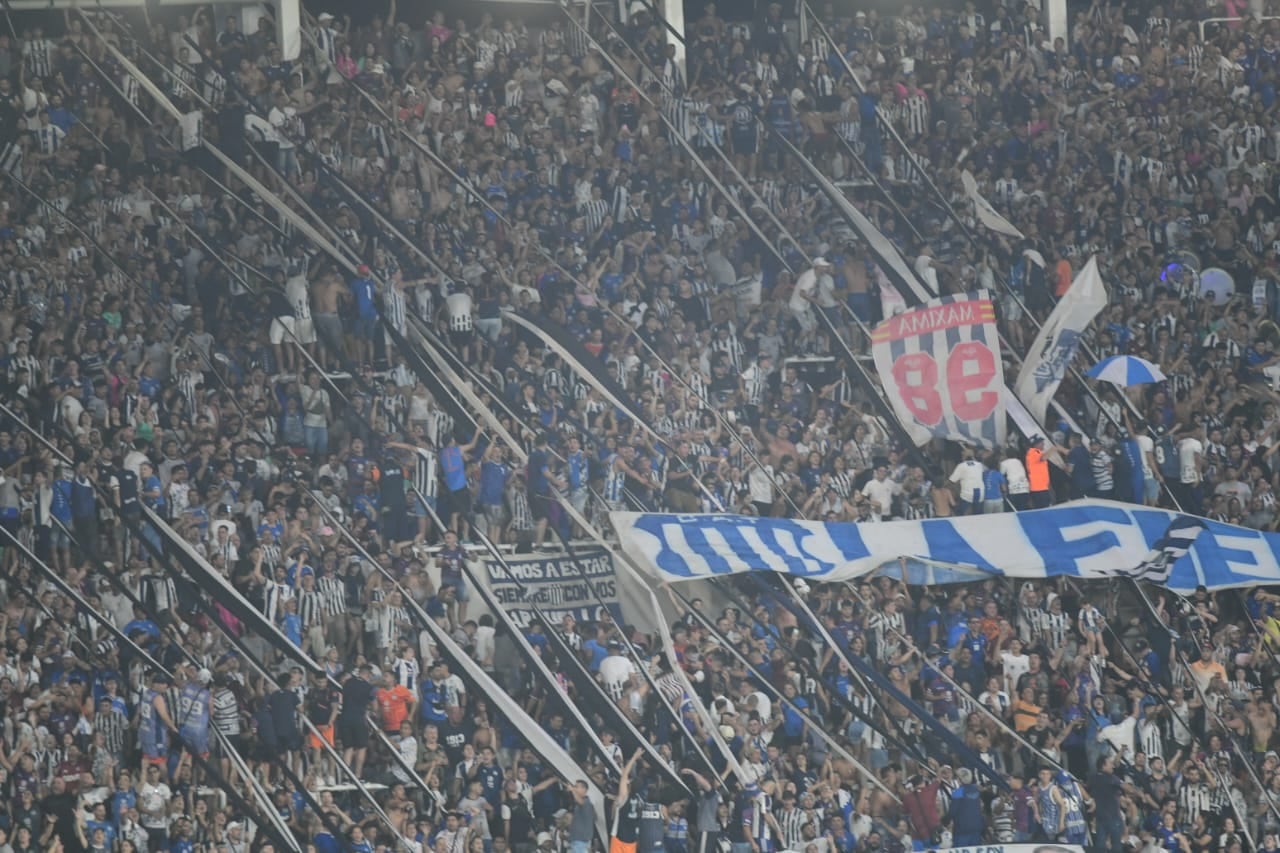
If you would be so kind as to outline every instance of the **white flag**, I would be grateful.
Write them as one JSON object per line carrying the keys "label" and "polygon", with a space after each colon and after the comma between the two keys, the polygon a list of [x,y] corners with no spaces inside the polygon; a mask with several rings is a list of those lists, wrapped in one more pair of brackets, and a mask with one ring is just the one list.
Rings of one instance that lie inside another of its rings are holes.
{"label": "white flag", "polygon": [[185,114],[180,117],[179,122],[181,133],[181,150],[185,152],[200,147],[203,143],[203,122],[204,116],[202,111],[197,110]]}
{"label": "white flag", "polygon": [[1071,286],[1042,327],[1024,361],[1015,385],[1016,394],[1037,421],[1043,423],[1047,408],[1077,350],[1081,336],[1095,317],[1107,305],[1108,295],[1098,272],[1095,255],[1074,278]]}
{"label": "white flag", "polygon": [[1021,239],[1025,239],[1023,234],[1011,223],[1006,219],[979,193],[976,181],[973,176],[967,169],[960,174],[966,195],[974,204],[977,216],[984,226],[991,230],[1004,235]]}

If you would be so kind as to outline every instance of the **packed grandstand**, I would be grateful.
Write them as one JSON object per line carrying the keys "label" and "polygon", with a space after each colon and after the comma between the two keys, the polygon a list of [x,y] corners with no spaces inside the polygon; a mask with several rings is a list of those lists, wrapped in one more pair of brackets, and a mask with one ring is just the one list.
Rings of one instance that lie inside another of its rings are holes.
{"label": "packed grandstand", "polygon": [[274,20],[206,6],[3,12],[0,71],[0,851],[423,853],[885,853],[986,846],[1032,851],[1280,853],[1280,578],[1276,451],[1280,446],[1279,27],[1235,3],[1071,3],[1067,32],[1050,40],[1037,5],[686,4],[683,28],[645,1],[595,6],[471,4],[456,21],[431,5],[305,7],[299,56],[287,59]]}

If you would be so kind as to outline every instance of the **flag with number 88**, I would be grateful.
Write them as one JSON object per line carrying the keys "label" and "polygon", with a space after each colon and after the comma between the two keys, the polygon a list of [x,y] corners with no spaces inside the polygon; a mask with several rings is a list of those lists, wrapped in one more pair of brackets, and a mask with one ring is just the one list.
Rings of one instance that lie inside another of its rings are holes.
{"label": "flag with number 88", "polygon": [[1006,425],[1004,380],[993,304],[985,290],[972,294],[945,296],[899,314],[876,326],[871,335],[874,361],[889,403],[908,434],[918,447],[937,437],[964,442],[981,447],[995,448],[1004,444]]}

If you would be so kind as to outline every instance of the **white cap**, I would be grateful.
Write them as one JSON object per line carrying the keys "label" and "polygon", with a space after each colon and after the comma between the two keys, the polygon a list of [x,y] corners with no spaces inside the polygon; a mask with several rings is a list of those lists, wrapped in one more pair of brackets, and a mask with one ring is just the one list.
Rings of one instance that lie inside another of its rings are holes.
{"label": "white cap", "polygon": [[328,12],[322,12],[317,16],[317,20],[322,22],[326,21],[330,21],[334,20],[334,15]]}
{"label": "white cap", "polygon": [[816,266],[830,266],[830,263],[823,257],[819,256],[813,260],[813,264],[816,268]]}
{"label": "white cap", "polygon": [[197,682],[203,685],[207,685],[212,679],[212,672],[207,668],[201,668],[197,674],[196,677]]}

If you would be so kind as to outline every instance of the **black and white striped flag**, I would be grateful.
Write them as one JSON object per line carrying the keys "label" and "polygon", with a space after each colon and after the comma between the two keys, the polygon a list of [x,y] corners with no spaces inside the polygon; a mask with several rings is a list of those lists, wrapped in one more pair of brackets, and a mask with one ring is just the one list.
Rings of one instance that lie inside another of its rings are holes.
{"label": "black and white striped flag", "polygon": [[1206,527],[1205,521],[1192,517],[1183,515],[1175,518],[1170,524],[1163,536],[1155,542],[1152,549],[1138,566],[1127,570],[1118,570],[1101,573],[1113,577],[1125,577],[1157,584],[1163,584],[1167,582],[1177,561],[1189,551],[1195,540]]}
{"label": "black and white striped flag", "polygon": [[15,140],[0,147],[0,172],[6,173],[21,179],[23,174],[21,168],[23,157],[23,150],[19,141]]}

